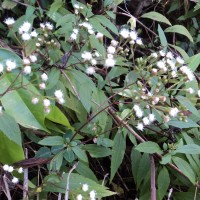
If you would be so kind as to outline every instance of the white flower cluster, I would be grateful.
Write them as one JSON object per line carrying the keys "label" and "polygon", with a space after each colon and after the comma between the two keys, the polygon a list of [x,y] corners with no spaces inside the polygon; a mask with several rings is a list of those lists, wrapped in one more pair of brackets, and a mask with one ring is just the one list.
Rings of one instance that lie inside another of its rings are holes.
{"label": "white flower cluster", "polygon": [[[14,170],[13,166],[10,166],[6,164],[3,166],[3,170],[7,172],[12,173],[15,169]],[[12,183],[17,184],[19,181],[19,179],[13,176],[12,181]],[[22,172],[23,174],[23,168],[21,167],[16,171],[21,174]]]}
{"label": "white flower cluster", "polygon": [[143,116],[144,112],[142,110],[138,105],[134,105],[133,107],[133,111],[134,110],[136,115],[138,118],[142,118],[143,117],[143,118],[142,121],[137,124],[136,128],[141,131],[145,130],[144,129],[144,126],[150,125],[152,123],[156,120],[155,117],[155,115],[151,113],[147,116],[144,117]]}
{"label": "white flower cluster", "polygon": [[42,81],[43,81],[43,82],[39,84],[39,88],[42,90],[45,90],[46,88],[46,83],[44,83],[48,81],[48,75],[46,73],[42,73],[44,74],[40,74],[42,75],[40,76]]}
{"label": "white flower cluster", "polygon": [[31,54],[28,58],[24,58],[23,61],[24,68],[23,71],[25,75],[29,75],[30,74],[32,70],[31,65],[31,63],[33,63],[37,61],[37,57],[34,53],[32,56]]}
{"label": "white flower cluster", "polygon": [[56,90],[54,93],[55,96],[59,104],[64,104],[65,102],[64,98],[62,97],[64,96],[62,91],[60,90]]}
{"label": "white flower cluster", "polygon": [[45,98],[44,100],[43,98],[43,102],[44,110],[47,114],[50,113],[50,107],[51,103],[50,100]]}
{"label": "white flower cluster", "polygon": [[76,28],[74,28],[71,35],[70,36],[70,40],[73,41],[77,39],[78,34],[79,30]]}
{"label": "white flower cluster", "polygon": [[84,8],[77,3],[76,3],[74,4],[73,5],[74,9],[76,10],[73,12],[77,15],[80,13],[78,12]]}
{"label": "white flower cluster", "polygon": [[143,45],[142,39],[138,37],[138,33],[134,30],[129,31],[127,28],[122,28],[119,33],[121,37],[125,39],[129,39],[129,43],[132,45],[136,44],[139,45]]}
{"label": "white flower cluster", "polygon": [[[10,72],[16,68],[17,66],[16,62],[14,61],[16,60],[7,59],[5,62],[6,71],[9,72]],[[4,64],[2,63],[0,63],[0,73],[3,73],[4,71]]]}
{"label": "white flower cluster", "polygon": [[51,22],[47,22],[45,23],[40,23],[40,28],[44,31],[52,31],[54,27],[53,24],[49,23]]}
{"label": "white flower cluster", "polygon": [[14,18],[10,17],[8,17],[8,18],[4,20],[4,23],[8,25],[8,26],[12,26],[15,22]]}
{"label": "white flower cluster", "polygon": [[35,38],[39,35],[38,34],[36,31],[37,30],[33,30],[32,32],[32,24],[30,22],[26,21],[19,27],[19,31],[18,29],[20,35],[21,35],[22,40],[27,41],[31,39],[31,38]]}
{"label": "white flower cluster", "polygon": [[80,23],[79,26],[84,28],[87,29],[88,33],[90,34],[94,34],[95,33],[91,24],[87,22],[82,22],[84,23]]}
{"label": "white flower cluster", "polygon": [[[96,191],[92,190],[89,192],[89,200],[95,200],[96,198]],[[83,184],[82,186],[82,190],[85,192],[86,192],[90,189],[89,188],[88,184]],[[76,198],[76,200],[82,200],[83,198],[84,197],[80,194],[78,194]]]}

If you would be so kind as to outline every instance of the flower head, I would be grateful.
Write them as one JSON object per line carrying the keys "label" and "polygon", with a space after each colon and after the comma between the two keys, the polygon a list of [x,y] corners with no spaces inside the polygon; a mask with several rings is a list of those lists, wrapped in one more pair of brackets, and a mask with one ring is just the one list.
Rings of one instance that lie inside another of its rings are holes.
{"label": "flower head", "polygon": [[184,61],[179,55],[176,59],[176,61],[180,64],[184,64]]}
{"label": "flower head", "polygon": [[32,62],[36,62],[37,60],[37,59],[36,55],[30,55],[29,57],[31,61]]}
{"label": "flower head", "polygon": [[104,35],[101,33],[99,31],[96,35],[96,38],[101,39],[102,39]]}
{"label": "flower head", "polygon": [[144,129],[144,127],[142,123],[138,123],[136,127],[138,130],[143,131]]}
{"label": "flower head", "polygon": [[12,183],[17,184],[19,181],[19,179],[15,177],[12,178]]}
{"label": "flower head", "polygon": [[115,52],[115,47],[111,46],[110,45],[107,49],[107,52],[110,54],[114,54]]}
{"label": "flower head", "polygon": [[34,105],[38,103],[39,101],[39,99],[35,97],[33,99],[32,97],[32,102]]}
{"label": "flower head", "polygon": [[50,100],[48,99],[44,99],[43,102],[44,107],[49,107],[50,105]]}
{"label": "flower head", "polygon": [[130,34],[128,29],[123,28],[123,29],[120,30],[119,34],[125,39],[127,39],[128,38]]}
{"label": "flower head", "polygon": [[84,192],[88,191],[89,187],[88,184],[84,184],[82,185],[82,189]]}
{"label": "flower head", "polygon": [[53,24],[49,23],[51,22],[46,22],[45,25],[46,29],[49,30],[53,30]]}
{"label": "flower head", "polygon": [[23,168],[21,166],[18,170],[18,173],[23,173]]}
{"label": "flower head", "polygon": [[48,79],[48,77],[46,73],[43,73],[41,76],[42,81],[46,82]]}
{"label": "flower head", "polygon": [[150,123],[150,121],[148,117],[144,117],[142,120],[144,124],[145,125],[149,125]]}
{"label": "flower head", "polygon": [[28,22],[24,22],[20,28],[19,27],[19,32],[20,34],[25,33],[26,33],[30,30],[31,26],[32,25]]}
{"label": "flower head", "polygon": [[54,93],[55,97],[58,99],[63,98],[63,92],[60,90],[56,90]]}
{"label": "flower head", "polygon": [[9,167],[9,165],[5,164],[3,167],[4,171],[8,171]]}
{"label": "flower head", "polygon": [[82,200],[83,198],[81,194],[78,194],[76,198],[76,200]]}
{"label": "flower head", "polygon": [[14,169],[13,166],[9,166],[7,171],[11,173],[11,171],[12,173]]}
{"label": "flower head", "polygon": [[14,18],[10,17],[6,19],[5,18],[4,23],[7,24],[9,26],[13,25],[15,22]]}
{"label": "flower head", "polygon": [[105,61],[105,65],[108,69],[110,67],[114,67],[116,62],[113,58],[107,58]]}
{"label": "flower head", "polygon": [[38,36],[38,32],[37,34],[36,30],[35,30],[30,33],[31,37],[37,37]]}
{"label": "flower head", "polygon": [[171,108],[169,112],[169,115],[172,117],[176,117],[179,112],[179,110],[175,107],[176,108]]}
{"label": "flower head", "polygon": [[90,195],[90,198],[93,199],[95,199],[96,193],[93,189],[91,192],[90,190],[90,194],[89,192]]}
{"label": "flower head", "polygon": [[84,61],[88,61],[92,59],[92,54],[89,52],[85,51],[81,54],[81,58],[82,57]]}
{"label": "flower head", "polygon": [[0,65],[0,73],[2,73],[4,69],[3,65],[1,63]]}
{"label": "flower head", "polygon": [[131,31],[130,34],[130,38],[133,40],[137,40],[138,36],[138,33],[135,31]]}
{"label": "flower head", "polygon": [[95,68],[91,66],[86,69],[86,73],[89,75],[93,75],[95,72]]}
{"label": "flower head", "polygon": [[154,122],[156,119],[155,120],[155,115],[153,114],[149,114],[149,116],[148,117],[150,122]]}
{"label": "flower head", "polygon": [[7,71],[11,71],[16,68],[16,62],[11,60],[6,60]]}
{"label": "flower head", "polygon": [[25,72],[23,73],[27,75],[31,73],[31,66],[25,66],[23,71]]}

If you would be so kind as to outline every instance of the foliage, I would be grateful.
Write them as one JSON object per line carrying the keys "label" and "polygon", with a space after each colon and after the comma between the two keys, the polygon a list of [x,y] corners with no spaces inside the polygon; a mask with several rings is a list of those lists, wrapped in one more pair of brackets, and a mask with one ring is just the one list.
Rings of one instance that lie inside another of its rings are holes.
{"label": "foliage", "polygon": [[[117,195],[125,199],[125,196],[132,199],[183,199],[183,193],[189,199],[199,199],[200,150],[199,125],[200,118],[199,103],[200,94],[199,83],[199,69],[200,59],[199,48],[200,36],[198,20],[200,15],[199,2],[159,1],[153,1],[153,7],[143,8],[140,18],[133,17],[129,1],[124,1],[125,9],[122,1],[93,1],[89,2],[72,0],[68,2],[63,0],[45,1],[17,1],[5,0],[1,4],[0,13],[1,19],[0,28],[0,66],[0,161],[2,198],[9,197],[13,193],[15,199],[22,199],[22,187],[25,192],[23,199],[28,195],[30,199],[57,199],[63,195],[67,199],[78,199],[113,198]],[[128,18],[125,25],[118,26],[117,15]],[[27,182],[20,173],[29,176],[28,188],[23,188],[22,184]],[[14,193],[14,188],[19,190],[18,194]],[[180,9],[180,16],[175,10]]]}

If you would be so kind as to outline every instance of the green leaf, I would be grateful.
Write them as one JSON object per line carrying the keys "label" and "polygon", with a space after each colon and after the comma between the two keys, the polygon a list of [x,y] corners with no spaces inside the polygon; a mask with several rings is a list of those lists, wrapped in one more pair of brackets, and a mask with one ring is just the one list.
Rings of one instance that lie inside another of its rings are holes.
{"label": "green leaf", "polygon": [[177,33],[181,34],[185,36],[192,42],[193,42],[193,39],[191,35],[185,27],[181,25],[175,25],[170,27],[166,29],[165,28],[165,32],[168,32]]}
{"label": "green leaf", "polygon": [[124,1],[122,0],[114,0],[114,2],[117,6],[118,5]]}
{"label": "green leaf", "polygon": [[118,77],[123,74],[127,74],[129,70],[125,68],[119,67],[116,67],[112,68],[108,74],[109,79],[112,80],[114,78]]}
{"label": "green leaf", "polygon": [[17,3],[10,0],[4,0],[1,6],[3,7],[1,8],[8,9],[9,9],[9,10],[14,8],[17,4]]}
{"label": "green leaf", "polygon": [[60,75],[60,70],[56,69],[57,68],[52,68],[50,71],[49,75],[48,73],[48,83],[46,87],[46,90],[53,88],[58,83]]}
{"label": "green leaf", "polygon": [[51,156],[51,152],[49,148],[47,147],[42,147],[36,152],[35,157],[40,158],[50,158]]}
{"label": "green leaf", "polygon": [[162,161],[161,159],[160,164],[163,164],[164,165],[170,162],[171,160],[171,155],[169,152],[167,155],[166,153],[163,157],[162,155]]}
{"label": "green leaf", "polygon": [[141,16],[143,18],[147,18],[160,22],[165,23],[171,26],[171,23],[170,22],[166,17],[159,13],[154,11],[152,11],[147,13],[146,13]]}
{"label": "green leaf", "polygon": [[24,160],[24,154],[22,146],[16,143],[9,139],[8,138],[5,134],[0,131],[0,162],[4,164],[11,164],[18,161],[23,160]]}
{"label": "green leaf", "polygon": [[160,200],[165,199],[162,197],[164,197],[167,191],[170,184],[170,179],[168,171],[164,166],[159,173],[158,178],[157,184],[158,188],[158,195]]}
{"label": "green leaf", "polygon": [[138,145],[135,149],[141,152],[153,154],[151,153],[162,153],[162,151],[157,143],[149,141],[148,142],[144,142]]}
{"label": "green leaf", "polygon": [[191,166],[187,163],[189,162],[187,162],[181,158],[177,157],[172,157],[173,162],[174,162],[179,169],[186,175],[193,184],[195,184],[196,179],[195,176],[195,175],[192,169],[191,170]]}
{"label": "green leaf", "polygon": [[[71,197],[75,197],[79,194],[83,194],[82,195],[84,199],[88,199],[88,193],[83,193],[82,188],[82,184],[83,184],[87,183],[89,187],[89,191],[94,190],[96,191],[96,198],[98,199],[116,194],[116,193],[109,191],[108,188],[100,184],[99,184],[92,180],[80,175],[73,173],[70,174],[69,186],[70,190],[69,195],[70,195],[70,199],[75,199]],[[62,193],[65,194],[66,186],[66,182],[68,174],[66,172],[62,177],[62,178],[57,177],[59,176],[53,175],[53,174],[46,177],[45,178],[43,185],[44,185],[43,191],[56,192]]]}
{"label": "green leaf", "polygon": [[191,102],[188,98],[181,96],[176,96],[176,98],[179,102],[180,104],[184,106],[190,111],[198,118],[200,119],[200,116],[198,111]]}
{"label": "green leaf", "polygon": [[17,144],[21,146],[22,143],[21,138],[21,132],[18,125],[14,119],[5,112],[1,113],[0,114],[0,131],[2,131],[8,139]]}
{"label": "green leaf", "polygon": [[170,44],[168,45],[172,47],[179,52],[185,61],[189,59],[189,57],[187,53],[181,48],[180,47],[175,45]]}
{"label": "green leaf", "polygon": [[174,119],[170,120],[167,124],[175,127],[182,128],[188,128],[199,127],[199,125],[190,119],[188,117],[187,122],[179,121],[178,119]]}
{"label": "green leaf", "polygon": [[120,128],[119,130],[116,134],[114,138],[114,145],[112,149],[111,164],[111,170],[110,183],[111,183],[117,171],[123,160],[125,152],[126,146],[126,138],[123,137],[123,134],[121,130],[120,132]]}
{"label": "green leaf", "polygon": [[53,106],[52,108],[51,106],[51,110],[50,113],[45,117],[49,120],[65,126],[70,129],[73,130],[73,128],[70,124],[67,118],[66,117],[57,106]]}
{"label": "green leaf", "polygon": [[[29,91],[31,91],[38,96],[40,96],[40,95],[36,88],[28,81],[27,81],[25,77],[23,77],[23,84],[26,85],[27,90],[23,89],[14,90],[9,92],[4,95],[1,99],[2,104],[6,112],[11,116],[21,125],[28,128],[36,129],[40,129],[48,132],[44,125],[44,116],[43,107],[41,103],[34,105],[31,102],[32,97]],[[0,94],[6,91],[8,87],[12,84],[16,77],[16,75],[14,74],[7,74],[4,78],[0,80],[0,84],[1,86],[0,90]],[[16,84],[20,84],[20,82],[16,80]]]}
{"label": "green leaf", "polygon": [[49,136],[51,137],[47,137],[41,140],[38,144],[42,145],[51,146],[64,145],[64,141],[62,137],[58,136]]}
{"label": "green leaf", "polygon": [[194,71],[197,69],[200,64],[200,53],[197,54],[191,57],[187,60],[188,65],[191,70]]}
{"label": "green leaf", "polygon": [[79,159],[87,163],[88,163],[88,159],[86,154],[84,150],[83,150],[78,146],[76,146],[72,148],[72,150]]}
{"label": "green leaf", "polygon": [[158,23],[158,32],[161,43],[162,46],[166,48],[168,45],[168,43],[164,32],[160,25]]}
{"label": "green leaf", "polygon": [[181,147],[180,147],[174,151],[174,153],[178,153],[191,154],[200,154],[200,146],[195,144],[187,144],[189,145],[185,145]]}
{"label": "green leaf", "polygon": [[91,157],[96,158],[106,157],[110,155],[112,154],[110,153],[112,153],[110,149],[105,147],[94,145],[96,144],[89,144],[84,146],[81,148],[87,151],[88,151],[91,156]]}

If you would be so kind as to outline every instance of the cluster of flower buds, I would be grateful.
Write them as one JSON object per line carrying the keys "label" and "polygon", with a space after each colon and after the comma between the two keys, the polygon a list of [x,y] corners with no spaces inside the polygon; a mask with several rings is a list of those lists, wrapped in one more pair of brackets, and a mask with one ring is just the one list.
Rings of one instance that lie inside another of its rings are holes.
{"label": "cluster of flower buds", "polygon": [[[92,190],[89,192],[89,200],[95,200],[96,198],[96,191]],[[82,187],[83,192],[87,192],[89,189],[89,188],[88,184],[83,184]],[[76,200],[82,200],[83,198],[82,194],[78,194],[76,198]]]}

